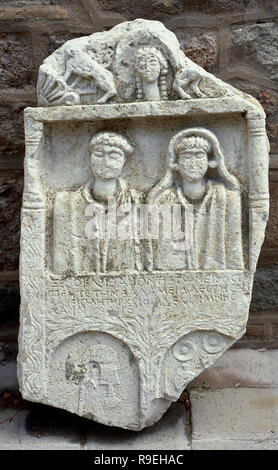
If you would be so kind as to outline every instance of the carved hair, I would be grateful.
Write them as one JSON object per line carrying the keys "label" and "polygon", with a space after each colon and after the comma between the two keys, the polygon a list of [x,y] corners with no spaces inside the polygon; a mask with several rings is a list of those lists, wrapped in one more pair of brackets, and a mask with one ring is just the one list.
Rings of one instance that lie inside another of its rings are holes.
{"label": "carved hair", "polygon": [[111,132],[107,132],[103,131],[98,133],[94,135],[90,141],[88,149],[89,153],[91,153],[96,146],[101,145],[107,145],[114,146],[119,148],[124,152],[126,156],[130,156],[133,152],[133,148],[125,137],[117,133]]}
{"label": "carved hair", "polygon": [[167,156],[167,171],[164,177],[150,192],[148,196],[148,202],[152,201],[160,195],[164,190],[174,186],[174,177],[173,172],[176,168],[179,151],[183,148],[182,143],[192,146],[193,143],[204,150],[205,145],[209,144],[209,148],[205,152],[212,152],[212,158],[209,162],[210,166],[217,168],[219,176],[227,185],[231,189],[238,189],[240,186],[237,178],[230,173],[226,167],[223,154],[216,136],[209,130],[201,128],[191,128],[180,132],[172,138],[169,144]]}
{"label": "carved hair", "polygon": [[[168,72],[168,65],[167,61],[162,54],[156,47],[145,46],[138,49],[134,57],[134,62],[135,70],[138,71],[138,64],[141,59],[151,54],[155,55],[159,61],[160,67],[160,74],[158,78],[158,82],[161,96],[162,100],[168,100],[167,85],[166,79]],[[144,96],[142,82],[140,78],[137,73],[136,80],[136,85],[137,99],[142,100]]]}
{"label": "carved hair", "polygon": [[195,148],[198,148],[208,153],[211,151],[211,145],[210,141],[206,138],[198,136],[193,136],[191,137],[187,137],[183,138],[180,142],[175,148],[175,152],[179,154],[183,149],[188,150]]}

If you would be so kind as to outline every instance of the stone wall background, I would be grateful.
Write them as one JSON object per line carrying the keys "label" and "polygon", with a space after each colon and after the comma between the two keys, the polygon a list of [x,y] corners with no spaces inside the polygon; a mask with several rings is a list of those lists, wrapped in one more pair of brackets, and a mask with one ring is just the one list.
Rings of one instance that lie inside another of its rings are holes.
{"label": "stone wall background", "polygon": [[234,347],[269,348],[278,348],[278,80],[278,0],[21,0],[0,0],[0,340],[2,345],[13,341],[16,345],[19,307],[18,268],[20,225],[20,212],[23,183],[24,138],[23,123],[23,109],[27,106],[36,106],[36,84],[38,68],[44,59],[67,40],[100,31],[106,30],[123,21],[143,18],[162,21],[166,27],[175,33],[188,57],[223,80],[255,96],[263,105],[267,115],[267,130],[271,146],[270,167],[270,181],[271,203],[270,218],[255,280],[249,320],[246,334]]}

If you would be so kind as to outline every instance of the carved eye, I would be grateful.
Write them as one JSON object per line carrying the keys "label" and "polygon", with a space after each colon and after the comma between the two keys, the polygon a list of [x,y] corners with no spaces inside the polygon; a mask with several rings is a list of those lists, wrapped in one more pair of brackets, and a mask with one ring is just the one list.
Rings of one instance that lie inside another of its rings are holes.
{"label": "carved eye", "polygon": [[196,158],[199,159],[201,159],[205,157],[207,155],[205,153],[201,152],[197,154],[196,153]]}
{"label": "carved eye", "polygon": [[180,157],[182,157],[182,159],[184,159],[188,160],[192,158],[192,154],[186,153],[182,153],[181,152]]}
{"label": "carved eye", "polygon": [[109,156],[113,157],[111,158],[115,158],[117,159],[121,158],[123,154],[120,152],[113,151]]}

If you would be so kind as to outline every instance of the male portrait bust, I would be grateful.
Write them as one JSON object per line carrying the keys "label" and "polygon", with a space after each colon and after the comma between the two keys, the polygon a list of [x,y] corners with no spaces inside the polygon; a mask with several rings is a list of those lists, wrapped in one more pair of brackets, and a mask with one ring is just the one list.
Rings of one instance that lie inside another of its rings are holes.
{"label": "male portrait bust", "polygon": [[[138,204],[140,196],[137,191],[129,188],[121,177],[122,171],[127,159],[133,152],[133,148],[126,138],[118,133],[110,132],[99,132],[92,137],[89,144],[88,151],[92,173],[92,177],[87,183],[75,191],[68,191],[58,192],[55,199],[53,218],[53,270],[57,273],[71,271],[75,273],[116,271],[123,270],[137,270],[141,267],[139,242],[135,234],[133,239],[121,240],[95,236],[88,235],[86,228],[89,220],[88,215],[93,215],[94,209],[107,209],[109,200],[113,200],[117,206],[125,204]],[[88,211],[89,206],[93,209]]]}
{"label": "male portrait bust", "polygon": [[[167,171],[165,177],[151,191],[148,198],[149,202],[157,204],[180,204],[184,215],[186,210],[193,209],[193,231],[191,248],[183,251],[175,248],[175,244],[171,240],[163,241],[152,241],[152,264],[154,270],[173,270],[178,269],[183,270],[205,269],[210,270],[233,269],[243,269],[244,265],[243,261],[241,199],[240,186],[238,181],[228,170],[225,164],[223,152],[215,135],[209,130],[202,128],[195,128],[181,131],[171,139],[168,150]],[[208,174],[209,169],[214,169],[213,177]]]}

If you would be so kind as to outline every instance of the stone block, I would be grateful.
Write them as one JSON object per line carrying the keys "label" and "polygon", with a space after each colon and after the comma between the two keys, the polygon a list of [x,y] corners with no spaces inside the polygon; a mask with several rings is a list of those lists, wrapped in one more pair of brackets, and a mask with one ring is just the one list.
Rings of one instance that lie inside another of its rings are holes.
{"label": "stone block", "polygon": [[19,97],[17,104],[12,104],[2,105],[0,108],[0,156],[4,156],[6,160],[7,159],[12,157],[21,158],[24,156],[24,132],[23,109],[25,105],[21,101]]}
{"label": "stone block", "polygon": [[16,406],[0,408],[0,450],[104,450],[145,450],[149,449],[160,450],[189,450],[190,446],[184,406],[180,403],[174,403],[157,424],[138,433],[117,428],[112,428],[82,418],[76,417],[64,411],[52,409],[38,404],[29,404],[23,401]]}
{"label": "stone block", "polygon": [[[232,79],[230,82],[231,84],[244,92],[249,94],[253,96],[260,101],[263,107],[266,114],[266,127],[268,136],[270,143],[271,152],[276,153],[278,150],[277,142],[278,122],[278,90],[267,88],[266,84],[260,84],[256,71],[255,73],[252,69],[248,69],[249,73],[245,79]],[[237,74],[240,76],[245,73],[241,70],[237,71],[236,66],[236,60],[232,61],[232,62]]]}
{"label": "stone block", "polygon": [[265,351],[250,349],[233,349],[227,351],[217,360],[213,366],[205,370],[189,384],[188,389],[196,389],[200,387],[213,389],[220,388],[248,387],[253,388],[273,388],[278,387],[278,372],[277,368],[278,354],[278,350],[263,350]]}
{"label": "stone block", "polygon": [[254,284],[250,309],[254,313],[261,313],[259,314],[267,313],[276,309],[278,305],[278,286],[277,282],[278,278],[278,267],[274,265],[275,266],[268,266],[262,267],[257,269],[254,280]]}
{"label": "stone block", "polygon": [[0,33],[0,87],[13,87],[18,88],[33,84],[32,71],[33,73],[32,52],[31,48],[23,34],[11,33]]}
{"label": "stone block", "polygon": [[73,39],[77,37],[80,37],[80,34],[62,33],[57,33],[55,34],[50,34],[48,37],[48,55],[52,54],[55,50],[62,46],[66,41]]}
{"label": "stone block", "polygon": [[0,260],[0,271],[18,270],[19,247],[20,225],[20,211],[22,200],[22,193],[23,181],[21,176],[15,176],[13,177],[0,177],[0,251],[1,255]]}
{"label": "stone block", "polygon": [[273,337],[277,338],[278,336],[278,322],[273,322],[272,325],[272,333]]}
{"label": "stone block", "polygon": [[193,440],[192,445],[192,450],[253,450],[278,450],[278,440],[270,438],[266,438],[259,441],[249,440],[230,440],[216,441],[212,440],[204,441],[199,441]]}
{"label": "stone block", "polygon": [[174,15],[184,13],[198,12],[202,13],[215,14],[239,12],[244,12],[248,9],[249,5],[253,7],[259,4],[259,0],[234,0],[227,2],[220,0],[203,0],[199,1],[191,0],[142,0],[139,2],[135,2],[132,0],[126,0],[124,3],[120,0],[99,0],[99,5],[103,11],[109,11],[125,14],[127,19],[132,19],[142,17],[152,19],[162,19],[163,16],[168,15]]}
{"label": "stone block", "polygon": [[277,50],[278,46],[278,26],[276,22],[269,21],[261,24],[244,25],[232,28],[231,33],[231,38],[232,44],[230,52],[231,52],[231,62],[235,67],[236,64],[247,65],[256,72],[258,70],[272,80],[277,80],[278,76]]}
{"label": "stone block", "polygon": [[278,429],[278,388],[235,388],[233,389],[222,389],[211,391],[190,391],[190,397],[192,408],[192,447],[196,448],[209,442],[216,446],[218,442],[221,443],[228,441],[250,441],[260,444],[263,442],[274,441],[277,449]]}
{"label": "stone block", "polygon": [[267,226],[266,231],[265,239],[263,247],[278,248],[278,182],[270,182],[270,207],[269,222]]}
{"label": "stone block", "polygon": [[264,325],[261,323],[253,323],[249,322],[251,323],[247,323],[246,331],[245,336],[246,334],[246,337],[254,338],[262,340],[264,336]]}
{"label": "stone block", "polygon": [[30,422],[29,424],[30,411],[24,409],[20,410],[16,410],[12,408],[0,409],[0,450],[81,450],[80,438],[78,434],[73,430],[67,427],[59,431],[55,430],[51,432],[43,430],[40,428],[30,430]]}
{"label": "stone block", "polygon": [[193,31],[191,34],[183,31],[178,31],[176,36],[180,39],[181,48],[188,57],[196,63],[203,68],[208,71],[212,71],[215,65],[216,65],[218,52],[217,39],[215,34],[211,32],[204,33],[200,33],[197,35]]}
{"label": "stone block", "polygon": [[45,3],[40,1],[33,4],[33,2],[17,2],[17,5],[11,4],[6,4],[6,3],[2,6],[0,6],[0,22],[9,21],[16,22],[25,20],[30,21],[30,19],[36,19],[59,20],[63,20],[67,19],[67,13],[65,9],[58,6],[52,4],[53,2],[49,4],[48,0]]}

